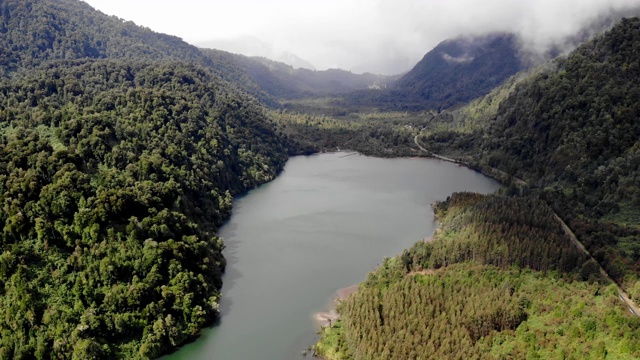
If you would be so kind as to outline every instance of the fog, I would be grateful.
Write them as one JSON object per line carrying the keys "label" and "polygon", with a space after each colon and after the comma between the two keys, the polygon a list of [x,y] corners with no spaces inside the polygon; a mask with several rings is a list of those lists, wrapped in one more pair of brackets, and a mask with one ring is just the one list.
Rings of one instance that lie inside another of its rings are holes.
{"label": "fog", "polygon": [[[114,15],[161,32],[178,36],[195,45],[213,44],[225,50],[253,55],[277,57],[281,52],[291,59],[292,53],[309,62],[318,69],[339,68],[360,72],[395,74],[407,71],[438,43],[446,39],[467,35],[480,35],[493,32],[513,32],[519,36],[524,50],[530,54],[542,54],[554,47],[570,47],[567,41],[575,34],[598,19],[614,14],[631,15],[640,7],[640,0],[423,0],[224,0],[179,0],[86,0],[89,4],[110,15]],[[259,51],[255,46],[256,42],[262,44]]]}

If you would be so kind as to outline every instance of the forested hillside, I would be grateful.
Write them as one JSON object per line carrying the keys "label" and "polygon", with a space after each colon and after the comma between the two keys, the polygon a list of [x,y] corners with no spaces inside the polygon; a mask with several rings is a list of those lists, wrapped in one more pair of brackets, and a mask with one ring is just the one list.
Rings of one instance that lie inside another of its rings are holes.
{"label": "forested hillside", "polygon": [[536,73],[513,88],[500,104],[494,116],[487,119],[473,131],[449,131],[442,133],[436,131],[420,141],[426,146],[435,146],[435,151],[456,154],[466,154],[466,160],[481,166],[490,166],[523,179],[562,216],[608,272],[639,298],[640,284],[637,280],[640,273],[640,201],[640,142],[640,85],[640,18],[624,20],[608,32],[581,46],[567,57]]}
{"label": "forested hillside", "polygon": [[444,109],[470,101],[486,94],[511,76],[526,67],[520,58],[518,40],[514,34],[492,34],[484,36],[460,38],[443,41],[428,53],[424,57],[414,68],[386,89],[357,92],[347,97],[350,105],[371,106],[389,109],[416,110],[429,109]]}
{"label": "forested hillside", "polygon": [[222,273],[225,265],[222,240],[216,237],[216,230],[230,214],[233,196],[274,178],[282,168],[289,152],[287,141],[257,100],[236,89],[264,95],[251,81],[230,83],[217,75],[236,81],[242,71],[224,63],[216,63],[176,37],[159,34],[98,12],[83,2],[68,0],[0,1],[0,108],[0,314],[0,359],[75,359],[154,358],[179,346],[217,318]]}
{"label": "forested hillside", "polygon": [[158,33],[125,20],[96,11],[90,5],[78,0],[3,0],[0,5],[0,77],[9,77],[19,70],[33,68],[48,61],[81,59],[85,58],[102,59],[117,59],[167,61],[189,61],[209,68],[217,75],[242,90],[270,105],[275,105],[275,100],[263,90],[234,63],[222,58],[212,58],[204,54],[197,48],[174,36]]}
{"label": "forested hillside", "polygon": [[0,6],[0,75],[5,77],[22,68],[30,68],[49,60],[68,60],[86,58],[123,58],[143,60],[189,60],[202,62],[204,58],[197,49],[174,36],[156,33],[148,29],[137,26],[134,23],[100,13],[84,2],[75,0],[3,0]]}
{"label": "forested hillside", "polygon": [[1,232],[0,279],[0,358],[152,358],[184,342],[216,317],[224,260],[220,252],[223,245],[214,232],[231,211],[232,196],[273,178],[288,158],[283,143],[260,108],[249,99],[224,87],[223,83],[204,69],[190,64],[101,60],[63,62],[0,85],[0,174]]}
{"label": "forested hillside", "polygon": [[640,328],[640,321],[626,311],[613,288],[600,281],[598,268],[574,247],[553,217],[552,211],[542,201],[532,198],[509,198],[462,193],[453,195],[445,202],[436,204],[435,209],[443,228],[432,242],[420,242],[396,258],[388,259],[360,285],[358,291],[339,305],[341,320],[324,330],[316,351],[329,359],[460,359],[600,358],[633,359],[640,356],[640,342],[634,335]]}

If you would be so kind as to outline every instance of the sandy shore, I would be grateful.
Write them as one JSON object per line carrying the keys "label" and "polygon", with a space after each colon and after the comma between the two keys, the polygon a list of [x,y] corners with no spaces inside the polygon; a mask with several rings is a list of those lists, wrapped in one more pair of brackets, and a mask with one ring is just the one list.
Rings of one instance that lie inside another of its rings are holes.
{"label": "sandy shore", "polygon": [[[329,311],[316,312],[313,316],[314,321],[321,327],[327,326],[332,322],[339,319],[340,316],[335,309],[335,305],[336,303],[345,299],[352,294],[358,290],[358,284],[336,290],[334,302],[330,307]],[[426,237],[421,241],[428,242],[433,241],[436,236],[442,231],[440,227],[438,227],[431,236]]]}
{"label": "sandy shore", "polygon": [[335,320],[339,319],[339,315],[335,309],[335,303],[343,300],[358,290],[358,285],[357,284],[340,289],[335,293],[336,297],[335,298],[333,307],[328,311],[319,312],[315,313],[313,317],[315,321],[319,326],[323,327],[328,325]]}

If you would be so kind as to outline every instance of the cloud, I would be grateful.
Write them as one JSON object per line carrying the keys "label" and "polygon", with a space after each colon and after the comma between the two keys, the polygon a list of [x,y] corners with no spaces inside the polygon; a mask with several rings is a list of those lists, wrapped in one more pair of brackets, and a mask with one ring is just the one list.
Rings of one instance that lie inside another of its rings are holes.
{"label": "cloud", "polygon": [[495,32],[510,32],[518,35],[526,52],[536,54],[546,53],[553,48],[563,47],[577,33],[597,20],[615,13],[624,15],[637,13],[631,10],[640,7],[640,0],[537,0],[531,1],[509,0],[450,0],[446,1],[426,0],[413,0],[391,1],[383,0],[377,2],[377,21],[388,33],[398,37],[404,36],[405,54],[415,61],[444,39],[468,35],[480,35]]}
{"label": "cloud", "polygon": [[312,63],[319,69],[340,68],[362,72],[366,71],[390,74],[396,74],[410,69],[427,52],[443,40],[466,35],[479,35],[495,32],[512,32],[518,34],[525,49],[537,55],[552,48],[565,46],[570,37],[595,20],[613,13],[632,14],[631,9],[640,8],[640,0],[392,0],[196,0],[112,0],[86,0],[91,4],[108,13],[113,14],[159,31],[179,36],[190,42],[236,38],[251,36],[266,42],[276,48],[289,51]]}

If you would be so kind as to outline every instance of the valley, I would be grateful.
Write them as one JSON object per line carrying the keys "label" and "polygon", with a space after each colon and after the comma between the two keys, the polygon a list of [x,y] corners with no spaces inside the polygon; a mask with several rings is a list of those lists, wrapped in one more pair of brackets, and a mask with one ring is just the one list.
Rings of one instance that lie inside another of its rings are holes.
{"label": "valley", "polygon": [[[329,359],[515,359],[554,358],[635,359],[640,357],[638,304],[640,300],[640,32],[639,7],[605,13],[559,46],[532,57],[522,34],[492,31],[441,40],[408,72],[396,75],[357,74],[339,69],[309,70],[267,59],[196,47],[180,39],[101,12],[80,0],[4,0],[0,2],[0,330],[0,359],[62,359],[245,358],[292,359],[317,354]],[[340,320],[316,329],[310,316],[325,308],[335,290],[357,283],[359,289],[337,305]],[[428,242],[423,241],[437,226],[441,228]]]}
{"label": "valley", "polygon": [[313,351],[307,349],[317,341],[318,326],[312,316],[328,306],[335,291],[359,282],[387,256],[401,251],[416,241],[433,233],[436,227],[429,204],[455,191],[494,192],[500,184],[473,171],[434,159],[383,159],[343,153],[327,153],[317,155],[292,157],[279,177],[234,201],[234,213],[218,233],[225,239],[226,248],[223,252],[228,264],[223,280],[220,325],[205,331],[198,340],[161,359],[226,359],[249,358],[300,359],[304,350],[310,358]]}

